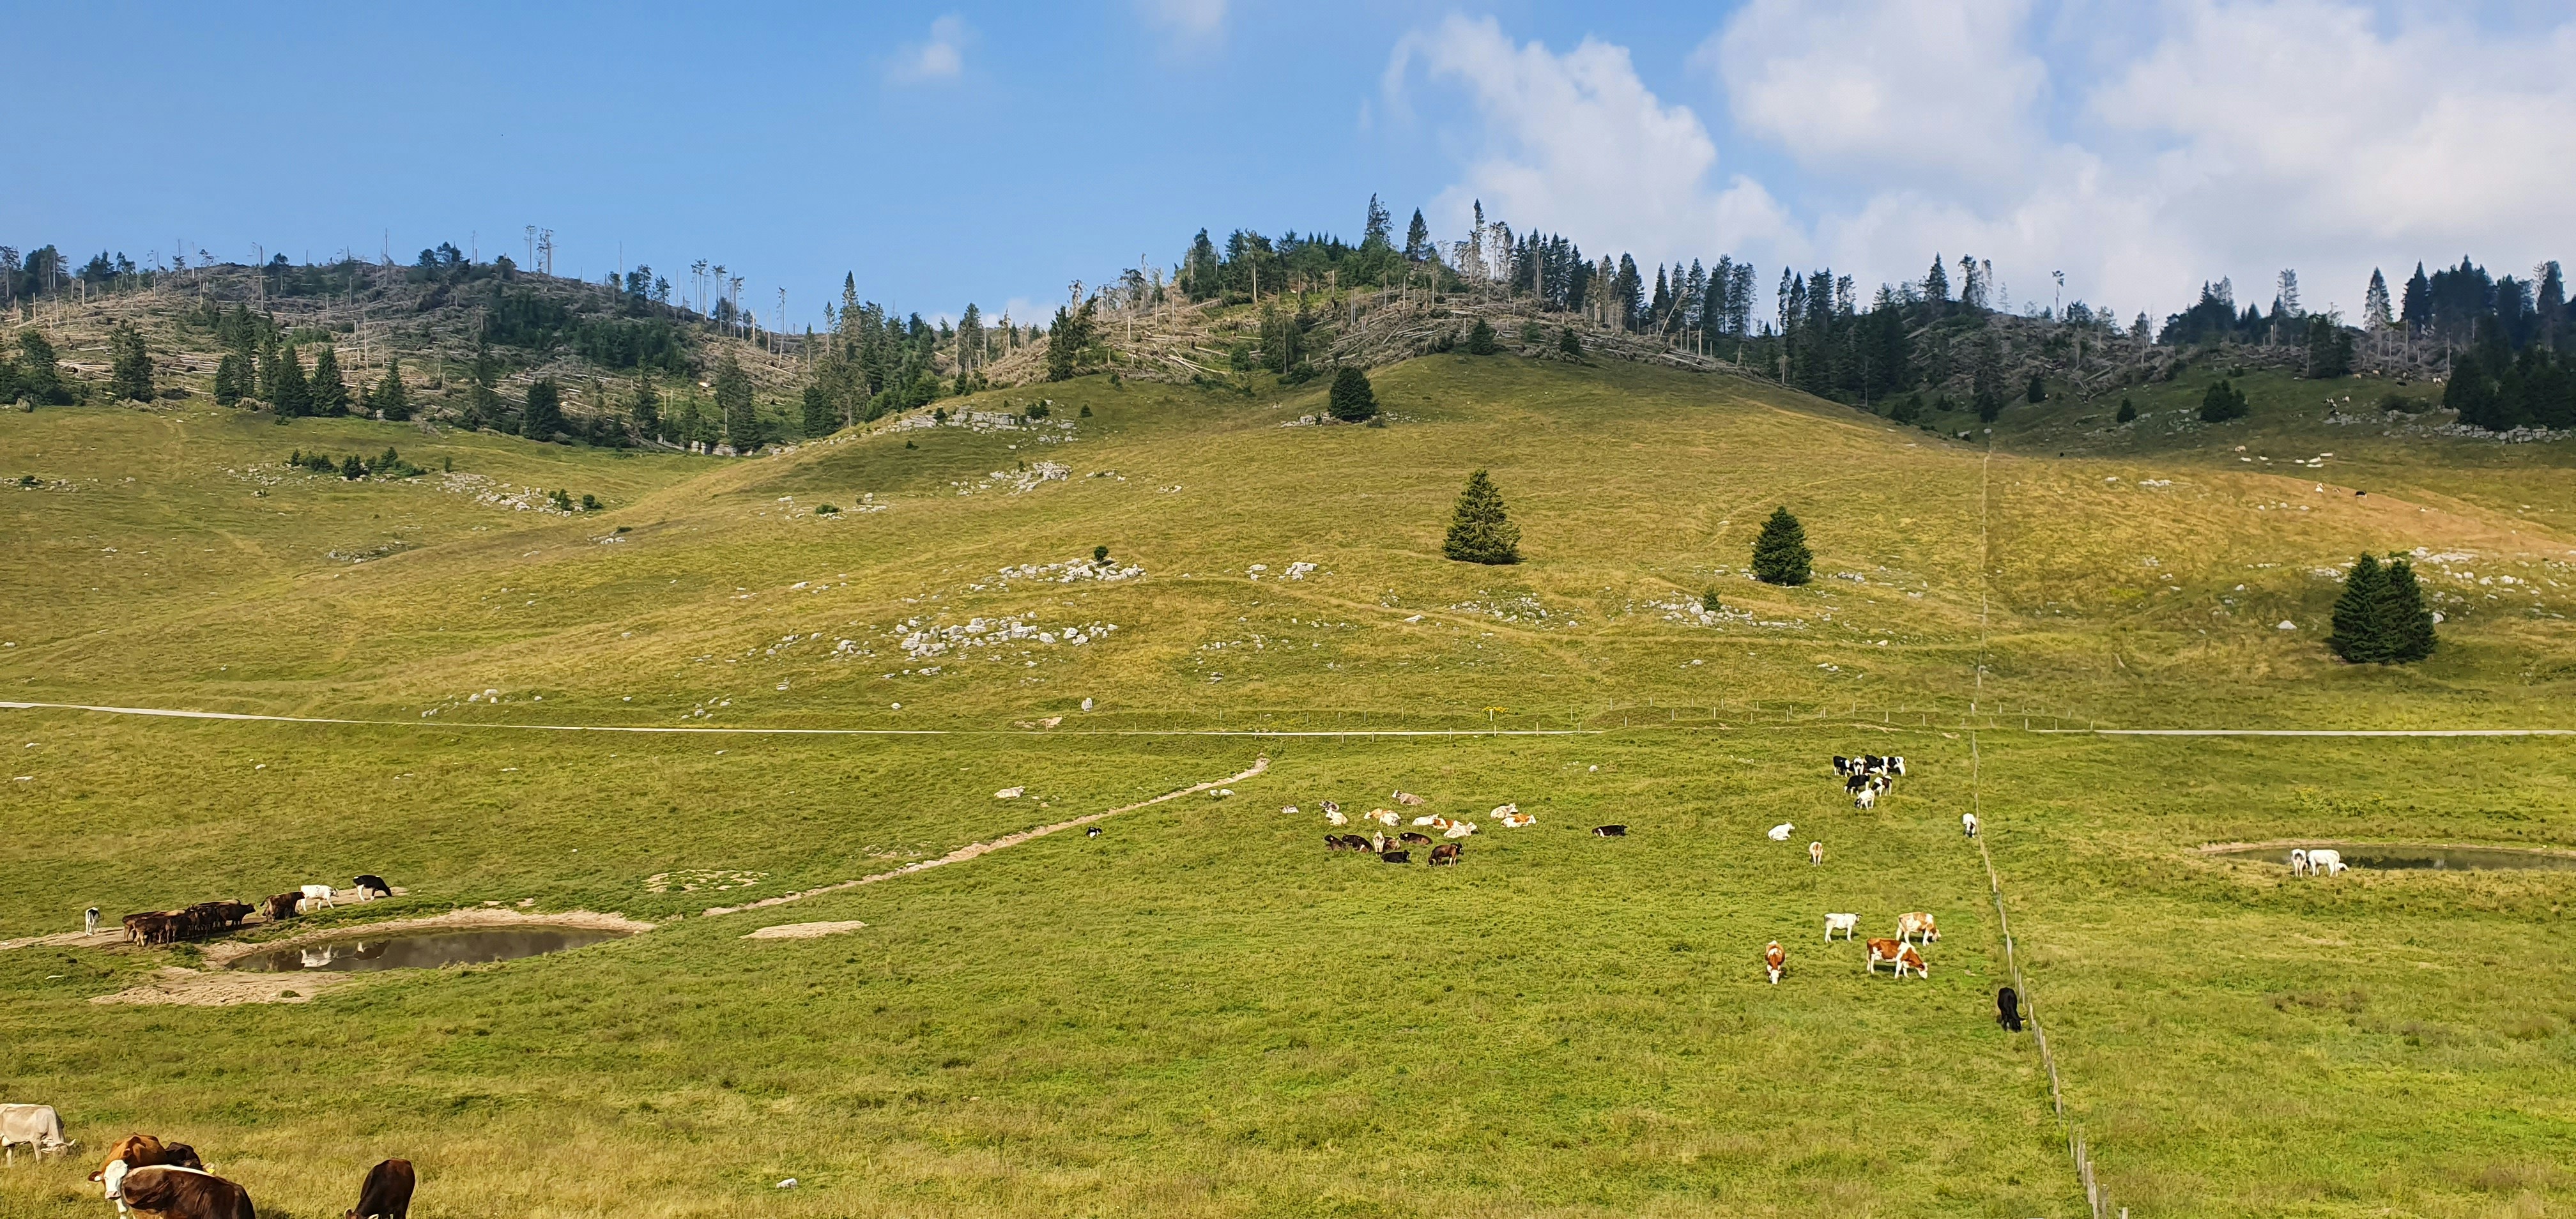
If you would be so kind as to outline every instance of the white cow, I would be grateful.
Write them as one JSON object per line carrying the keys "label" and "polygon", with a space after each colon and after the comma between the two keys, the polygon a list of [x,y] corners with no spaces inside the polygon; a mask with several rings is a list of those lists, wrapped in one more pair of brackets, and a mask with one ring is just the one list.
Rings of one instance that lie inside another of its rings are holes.
{"label": "white cow", "polygon": [[52,1106],[37,1104],[0,1104],[0,1162],[14,1164],[14,1147],[22,1143],[30,1145],[40,1163],[47,1151],[67,1155],[72,1144],[65,1138],[58,1113]]}
{"label": "white cow", "polygon": [[301,887],[302,896],[307,899],[318,901],[327,907],[334,903],[334,889],[326,884],[308,884]]}
{"label": "white cow", "polygon": [[1903,943],[1909,940],[1924,943],[1938,941],[1941,937],[1934,917],[1931,913],[1917,911],[1900,914],[1898,922],[1898,942]]}
{"label": "white cow", "polygon": [[298,899],[294,907],[294,913],[299,916],[315,913],[327,908],[327,904],[323,899],[308,897]]}
{"label": "white cow", "polygon": [[1297,815],[1301,811],[1298,806],[1291,805],[1289,806],[1284,806],[1282,810],[1283,815]]}
{"label": "white cow", "polygon": [[1824,848],[1821,841],[1811,841],[1808,850],[1811,866],[1820,866],[1824,859]]}
{"label": "white cow", "polygon": [[1443,838],[1458,839],[1474,834],[1477,830],[1476,823],[1460,821],[1450,824],[1443,833]]}
{"label": "white cow", "polygon": [[2291,852],[2289,858],[2289,866],[2294,877],[2308,875],[2309,865],[2308,853],[2303,849],[2294,848]]}
{"label": "white cow", "polygon": [[1830,941],[1836,931],[1841,931],[1848,942],[1856,933],[1858,918],[1857,913],[1829,913],[1824,916],[1825,940]]}
{"label": "white cow", "polygon": [[1513,813],[1501,814],[1498,819],[1504,826],[1511,828],[1522,828],[1534,824],[1536,820],[1535,814]]}
{"label": "white cow", "polygon": [[1348,824],[1348,817],[1336,809],[1328,809],[1325,813],[1325,818],[1328,824],[1335,826],[1344,826]]}
{"label": "white cow", "polygon": [[1398,826],[1400,819],[1399,815],[1391,810],[1383,809],[1376,809],[1367,814],[1369,818],[1377,821],[1390,828]]}
{"label": "white cow", "polygon": [[101,916],[100,908],[95,907],[86,908],[84,916],[85,922],[85,931],[90,934],[96,934]]}
{"label": "white cow", "polygon": [[1963,813],[1961,818],[1964,835],[1968,838],[1973,839],[1977,837],[1979,830],[1979,820],[1973,812]]}
{"label": "white cow", "polygon": [[1519,812],[1516,802],[1496,806],[1489,815],[1498,818],[1507,818]]}
{"label": "white cow", "polygon": [[2312,875],[2320,874],[2331,877],[2340,873],[2347,868],[2341,859],[2339,851],[2329,849],[2311,850],[2308,854],[2309,869]]}
{"label": "white cow", "polygon": [[1865,787],[1858,791],[1854,798],[1856,808],[1864,810],[1873,809],[1876,801],[1877,793],[1875,788]]}
{"label": "white cow", "polygon": [[1794,831],[1794,823],[1783,823],[1771,828],[1768,832],[1769,839],[1776,842],[1787,842]]}
{"label": "white cow", "polygon": [[1424,815],[1413,818],[1411,824],[1415,827],[1431,827],[1443,820],[1437,815]]}

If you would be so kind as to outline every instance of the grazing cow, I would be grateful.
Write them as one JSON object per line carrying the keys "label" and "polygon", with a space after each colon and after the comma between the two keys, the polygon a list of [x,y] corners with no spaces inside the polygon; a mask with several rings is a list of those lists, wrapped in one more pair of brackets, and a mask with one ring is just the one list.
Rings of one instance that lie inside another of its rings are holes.
{"label": "grazing cow", "polygon": [[2304,849],[2295,848],[2290,852],[2289,865],[2294,876],[2304,876],[2309,873],[2310,865],[2308,854]]}
{"label": "grazing cow", "polygon": [[285,893],[272,896],[264,902],[264,913],[271,922],[280,921],[296,913],[296,907],[303,900],[300,893]]}
{"label": "grazing cow", "polygon": [[1941,938],[1933,915],[1925,912],[1908,912],[1900,915],[1898,923],[1899,941],[1913,940],[1924,943],[1936,942]]}
{"label": "grazing cow", "polygon": [[1821,841],[1811,841],[1808,850],[1811,866],[1820,866],[1824,859],[1824,849]]}
{"label": "grazing cow", "polygon": [[1593,835],[1606,838],[1627,836],[1627,826],[1622,824],[1596,826],[1592,831]]}
{"label": "grazing cow", "polygon": [[1873,809],[1876,802],[1877,793],[1875,789],[1864,787],[1853,797],[1855,807],[1862,810],[1868,810]]}
{"label": "grazing cow", "polygon": [[58,1113],[52,1106],[37,1104],[0,1104],[0,1162],[14,1164],[14,1146],[21,1144],[29,1144],[40,1163],[48,1151],[67,1155],[71,1144],[65,1137]]}
{"label": "grazing cow", "polygon": [[2009,1032],[2023,1032],[2023,1021],[2019,1008],[2017,992],[2010,986],[2000,987],[1997,993],[1997,1020]]}
{"label": "grazing cow", "polygon": [[89,934],[96,934],[101,916],[101,910],[95,906],[86,909],[84,917],[85,921],[85,932]]}
{"label": "grazing cow", "polygon": [[1846,941],[1853,939],[1856,933],[1858,917],[1855,913],[1829,913],[1824,916],[1824,939],[1829,942],[1837,931],[1841,931]]}
{"label": "grazing cow", "polygon": [[99,1177],[105,1186],[104,1197],[117,1203],[120,1213],[128,1209],[160,1219],[256,1219],[255,1208],[246,1191],[237,1184],[199,1169],[167,1165],[130,1167],[123,1161],[112,1161]]}
{"label": "grazing cow", "polygon": [[381,877],[374,874],[360,874],[354,878],[351,887],[362,895],[371,893],[378,897],[388,897],[393,896],[391,886]]}
{"label": "grazing cow", "polygon": [[327,906],[334,902],[335,892],[331,886],[319,884],[308,884],[301,887],[301,891],[304,897],[320,901]]}
{"label": "grazing cow", "polygon": [[2308,855],[2309,868],[2312,875],[2320,874],[2331,877],[2345,870],[2347,866],[2341,859],[2339,851],[2330,849],[2311,850]]}
{"label": "grazing cow", "polygon": [[408,1206],[415,1186],[415,1174],[412,1164],[404,1159],[394,1158],[382,1161],[369,1170],[362,1185],[361,1199],[356,1207],[345,1212],[344,1219],[407,1219]]}
{"label": "grazing cow", "polygon": [[1895,976],[1901,979],[1910,968],[1918,975],[1928,979],[1928,969],[1915,947],[1900,940],[1874,939],[1867,942],[1866,972],[1874,974],[1876,964],[1882,961],[1890,963],[1894,968]]}
{"label": "grazing cow", "polygon": [[1837,775],[1847,777],[1855,771],[1854,760],[1840,755],[1833,755],[1832,760],[1834,770]]}
{"label": "grazing cow", "polygon": [[1102,830],[1100,826],[1094,825],[1086,828],[1086,837],[1095,838],[1101,836]]}
{"label": "grazing cow", "polygon": [[1329,825],[1338,826],[1344,826],[1348,824],[1348,817],[1336,809],[1328,809],[1325,813],[1325,819]]}
{"label": "grazing cow", "polygon": [[1459,861],[1464,850],[1461,843],[1444,843],[1434,847],[1426,863],[1431,866],[1453,865]]}
{"label": "grazing cow", "polygon": [[1963,813],[1961,819],[1964,836],[1970,839],[1976,838],[1979,831],[1979,820],[1973,812]]}
{"label": "grazing cow", "polygon": [[1475,823],[1462,821],[1449,824],[1443,833],[1443,838],[1457,839],[1472,835],[1476,832],[1478,827]]}
{"label": "grazing cow", "polygon": [[1777,842],[1784,842],[1788,841],[1795,828],[1793,823],[1783,823],[1771,828],[1767,833],[1770,840]]}
{"label": "grazing cow", "polygon": [[1381,862],[1391,864],[1409,864],[1411,854],[1407,851],[1386,851],[1379,854]]}
{"label": "grazing cow", "polygon": [[[169,1165],[201,1169],[205,1167],[191,1146],[175,1143],[165,1145],[154,1136],[143,1134],[130,1134],[109,1147],[108,1163],[123,1162],[131,1169],[155,1165]],[[98,1173],[93,1173],[89,1179],[94,1182],[103,1181],[104,1168]]]}
{"label": "grazing cow", "polygon": [[1779,942],[1775,940],[1768,943],[1764,952],[1764,960],[1770,984],[1776,985],[1782,977],[1785,967],[1785,951]]}
{"label": "grazing cow", "polygon": [[1408,806],[1419,806],[1426,803],[1426,798],[1399,790],[1392,793],[1392,798],[1400,804]]}
{"label": "grazing cow", "polygon": [[1433,845],[1434,841],[1430,836],[1416,831],[1408,830],[1398,835],[1398,840],[1401,844],[1428,846]]}

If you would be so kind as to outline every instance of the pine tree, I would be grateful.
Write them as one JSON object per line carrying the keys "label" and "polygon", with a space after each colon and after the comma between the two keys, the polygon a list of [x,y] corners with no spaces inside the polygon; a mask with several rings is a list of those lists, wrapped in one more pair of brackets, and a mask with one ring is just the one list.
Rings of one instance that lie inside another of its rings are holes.
{"label": "pine tree", "polygon": [[2384,330],[2392,327],[2394,323],[2390,293],[2382,272],[2375,266],[2366,289],[2362,325],[2373,330]]}
{"label": "pine tree", "polygon": [[1580,337],[1570,325],[1561,328],[1559,344],[1560,353],[1569,358],[1580,360],[1584,357],[1584,349]]}
{"label": "pine tree", "polygon": [[254,378],[249,357],[237,352],[227,352],[220,358],[214,378],[214,396],[219,405],[228,407],[236,405],[242,398],[252,396],[255,389]]}
{"label": "pine tree", "polygon": [[532,440],[549,441],[562,430],[564,421],[560,408],[560,388],[553,377],[544,377],[533,383],[527,393],[521,420],[521,436]]}
{"label": "pine tree", "polygon": [[1433,256],[1428,228],[1421,211],[1417,208],[1413,213],[1408,229],[1403,255],[1408,262],[1420,263],[1430,260]]}
{"label": "pine tree", "polygon": [[1444,555],[1453,560],[1493,565],[1518,563],[1519,529],[1509,522],[1503,501],[1485,469],[1472,471],[1457,501],[1443,546]]}
{"label": "pine tree", "polygon": [[1753,549],[1752,566],[1756,577],[1764,582],[1781,585],[1803,585],[1812,578],[1812,556],[1807,544],[1802,524],[1784,506],[1777,509],[1766,521]]}
{"label": "pine tree", "polygon": [[1359,368],[1345,365],[1337,371],[1329,393],[1328,409],[1333,418],[1346,422],[1360,422],[1371,418],[1377,414],[1378,409],[1369,380]]}
{"label": "pine tree", "polygon": [[1077,373],[1083,350],[1092,342],[1094,303],[1085,300],[1078,308],[1060,306],[1049,329],[1049,347],[1047,355],[1048,381],[1068,381]]}
{"label": "pine tree", "polygon": [[2134,421],[2138,416],[2137,410],[2128,398],[2124,396],[2115,416],[2115,422],[2124,424]]}
{"label": "pine tree", "polygon": [[2235,389],[2230,381],[2222,380],[2208,387],[2198,414],[2204,423],[2221,423],[2244,417],[2248,414],[2248,405],[2244,395]]}
{"label": "pine tree", "polygon": [[272,407],[279,418],[302,417],[311,413],[311,391],[299,355],[291,343],[281,349],[274,378],[274,387],[270,396]]}
{"label": "pine tree", "polygon": [[486,338],[478,333],[471,373],[471,380],[465,424],[469,428],[489,427],[499,422],[502,414],[502,401],[497,391],[501,370],[498,360],[492,353]]}
{"label": "pine tree", "polygon": [[1470,331],[1466,344],[1468,352],[1473,355],[1490,355],[1496,352],[1496,340],[1495,333],[1488,321],[1480,317]]}
{"label": "pine tree", "polygon": [[111,387],[116,397],[123,400],[150,401],[154,395],[151,361],[141,334],[130,323],[120,322],[112,329],[109,342],[111,353]]}
{"label": "pine tree", "polygon": [[335,416],[347,413],[349,398],[349,389],[341,373],[333,347],[326,346],[319,352],[309,384],[309,398],[313,414]]}
{"label": "pine tree", "polygon": [[2407,559],[2399,557],[2386,568],[2386,591],[2381,602],[2380,629],[2388,644],[2390,661],[2400,663],[2418,662],[2431,655],[2437,643],[2432,613],[2425,603],[2423,592]]}
{"label": "pine tree", "polygon": [[804,435],[809,439],[826,436],[837,430],[840,420],[839,412],[833,407],[828,390],[818,382],[804,387],[801,424]]}
{"label": "pine tree", "polygon": [[21,330],[18,340],[20,350],[16,378],[20,392],[30,405],[59,405],[71,403],[72,397],[60,374],[56,349],[33,327]]}
{"label": "pine tree", "polygon": [[389,421],[405,421],[411,417],[412,410],[400,372],[399,358],[390,362],[385,373],[376,386],[369,405],[372,412]]}
{"label": "pine tree", "polygon": [[2026,400],[2033,404],[2043,403],[2048,399],[2043,376],[2035,373],[2029,378],[2026,390]]}
{"label": "pine tree", "polygon": [[2383,623],[2389,584],[2387,571],[2375,556],[2365,553],[2357,559],[2332,610],[2332,633],[2327,644],[2335,654],[2350,663],[2382,663],[2392,658],[2393,642],[2387,635]]}
{"label": "pine tree", "polygon": [[717,409],[723,423],[726,441],[740,454],[756,451],[766,439],[755,409],[751,381],[732,353],[728,352],[719,365],[713,379],[713,392]]}

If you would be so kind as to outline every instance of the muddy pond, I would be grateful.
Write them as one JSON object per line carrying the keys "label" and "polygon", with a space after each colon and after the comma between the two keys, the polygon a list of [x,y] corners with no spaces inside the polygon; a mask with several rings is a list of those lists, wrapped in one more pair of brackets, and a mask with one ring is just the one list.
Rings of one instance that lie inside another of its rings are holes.
{"label": "muddy pond", "polygon": [[2226,848],[2209,852],[2217,857],[2256,859],[2288,866],[2292,849],[2339,851],[2347,867],[2375,870],[2414,871],[2565,870],[2576,871],[2576,856],[2535,850],[2421,845],[2317,842],[2288,845]]}
{"label": "muddy pond", "polygon": [[424,968],[496,962],[552,953],[626,937],[629,932],[591,928],[542,926],[363,936],[256,953],[236,960],[229,968],[242,971],[284,973],[316,971],[347,972]]}

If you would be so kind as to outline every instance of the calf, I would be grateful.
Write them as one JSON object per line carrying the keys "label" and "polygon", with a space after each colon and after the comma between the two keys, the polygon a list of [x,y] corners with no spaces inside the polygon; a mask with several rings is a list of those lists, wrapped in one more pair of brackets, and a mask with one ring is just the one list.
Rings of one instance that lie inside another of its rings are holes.
{"label": "calf", "polygon": [[1809,851],[1811,866],[1820,866],[1824,858],[1824,851],[1823,844],[1819,841],[1810,841]]}
{"label": "calf", "polygon": [[2290,853],[2289,866],[2294,876],[2303,876],[2309,873],[2309,860],[2308,853],[2303,849],[2294,848]]}
{"label": "calf", "polygon": [[1424,797],[1398,790],[1392,793],[1392,798],[1400,804],[1408,806],[1420,806],[1427,802]]}
{"label": "calf", "polygon": [[1933,915],[1926,912],[1909,912],[1900,915],[1898,925],[1899,941],[1914,940],[1925,943],[1936,942],[1941,938]]}
{"label": "calf", "polygon": [[237,1184],[199,1169],[162,1165],[129,1167],[122,1161],[114,1161],[101,1173],[106,1198],[117,1203],[121,1213],[127,1209],[159,1219],[256,1219],[255,1208],[246,1191]]}
{"label": "calf", "polygon": [[1344,826],[1348,824],[1348,817],[1336,809],[1328,809],[1325,813],[1325,819],[1329,825],[1338,826]]}
{"label": "calf", "polygon": [[1102,830],[1100,826],[1094,825],[1086,828],[1086,837],[1091,838],[1096,838],[1101,836]]}
{"label": "calf", "polygon": [[1846,942],[1854,938],[1858,919],[1856,913],[1829,913],[1824,916],[1824,937],[1829,943],[1836,931],[1842,932]]}
{"label": "calf", "polygon": [[1624,824],[1595,826],[1592,831],[1593,835],[1606,838],[1626,836],[1627,828]]}
{"label": "calf", "polygon": [[2019,1032],[2023,1030],[2023,1021],[2019,1008],[2017,992],[2010,986],[2000,987],[1997,993],[1997,1020],[2009,1032]]}
{"label": "calf", "polygon": [[1775,940],[1768,943],[1764,952],[1764,960],[1769,981],[1774,986],[1781,980],[1785,967],[1785,951],[1780,943]]}
{"label": "calf", "polygon": [[1392,864],[1407,864],[1411,861],[1409,851],[1383,851],[1379,856],[1382,862]]}
{"label": "calf", "polygon": [[369,1170],[362,1185],[361,1199],[356,1207],[345,1212],[344,1219],[407,1219],[408,1206],[416,1181],[413,1165],[407,1160],[396,1158],[382,1161]]}
{"label": "calf", "polygon": [[1433,848],[1427,862],[1431,866],[1453,865],[1459,861],[1464,850],[1461,843],[1450,842],[1441,844]]}

